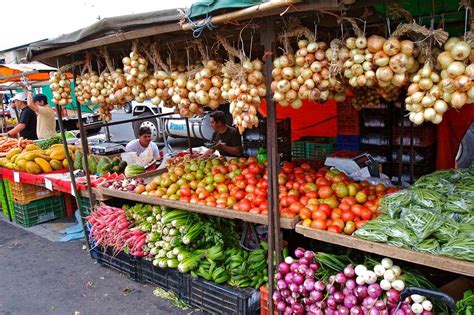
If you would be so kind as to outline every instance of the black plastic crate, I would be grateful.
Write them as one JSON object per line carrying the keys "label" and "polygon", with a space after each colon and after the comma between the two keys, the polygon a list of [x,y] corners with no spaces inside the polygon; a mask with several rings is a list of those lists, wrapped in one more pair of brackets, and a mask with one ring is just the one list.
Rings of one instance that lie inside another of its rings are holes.
{"label": "black plastic crate", "polygon": [[260,291],[252,288],[241,289],[232,287],[228,285],[218,285],[202,279],[193,277],[189,275],[185,275],[188,281],[188,291],[185,300],[187,303],[202,310],[207,313],[214,314],[236,314],[240,315],[259,314],[260,302]]}
{"label": "black plastic crate", "polygon": [[152,261],[141,258],[138,262],[138,269],[139,277],[140,281],[156,285],[160,287],[165,290],[170,290],[180,297],[185,297],[188,290],[187,285],[187,280],[182,272],[181,274],[177,269],[167,268],[163,268],[155,267],[152,263]]}
{"label": "black plastic crate", "polygon": [[96,247],[94,252],[97,253],[97,262],[101,265],[113,269],[122,273],[128,276],[131,280],[139,281],[138,264],[138,259],[134,257],[123,252],[115,253],[112,248],[108,248]]}

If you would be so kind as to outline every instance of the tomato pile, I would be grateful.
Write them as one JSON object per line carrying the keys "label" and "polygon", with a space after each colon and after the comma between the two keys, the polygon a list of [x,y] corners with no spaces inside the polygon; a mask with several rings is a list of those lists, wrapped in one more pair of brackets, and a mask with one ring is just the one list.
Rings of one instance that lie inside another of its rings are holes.
{"label": "tomato pile", "polygon": [[[349,234],[366,222],[379,214],[377,210],[380,198],[394,189],[386,189],[383,184],[371,185],[367,182],[358,183],[352,180],[343,173],[323,168],[317,171],[312,169],[306,162],[298,166],[286,161],[278,177],[279,187],[280,213],[282,217],[292,218],[298,216],[302,219],[304,225],[320,229]],[[225,208],[231,208],[238,211],[260,214],[268,214],[268,203],[267,198],[268,192],[267,169],[266,164],[259,164],[255,156],[248,158],[235,158],[227,161],[223,158],[208,160],[191,160],[168,168],[168,172],[155,177],[152,181],[146,185],[139,184],[134,188],[134,192],[151,196],[214,207]]]}
{"label": "tomato pile", "polygon": [[304,226],[340,233],[351,234],[369,220],[379,215],[378,207],[380,199],[385,195],[396,191],[396,188],[386,188],[383,184],[371,185],[366,181],[356,182],[348,177],[345,173],[324,168],[317,171],[312,170],[309,164],[304,163],[297,167],[291,163],[285,163],[279,176],[279,195],[281,212],[281,216],[288,216],[299,215]]}

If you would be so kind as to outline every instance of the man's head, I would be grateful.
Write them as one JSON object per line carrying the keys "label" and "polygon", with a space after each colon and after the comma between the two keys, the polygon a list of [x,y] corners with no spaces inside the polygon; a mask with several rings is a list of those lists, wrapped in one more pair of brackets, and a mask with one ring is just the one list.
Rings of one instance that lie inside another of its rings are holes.
{"label": "man's head", "polygon": [[144,147],[148,147],[151,141],[152,132],[151,131],[149,127],[141,127],[139,130],[139,140],[140,144]]}
{"label": "man's head", "polygon": [[48,104],[47,97],[43,94],[38,94],[34,96],[33,101],[36,105],[40,106],[44,106]]}
{"label": "man's head", "polygon": [[215,111],[210,114],[210,119],[211,127],[217,132],[224,131],[226,126],[226,121],[224,112],[220,111]]}
{"label": "man's head", "polygon": [[16,108],[21,109],[23,109],[25,106],[26,108],[27,98],[27,97],[25,93],[17,93],[12,99],[12,101]]}

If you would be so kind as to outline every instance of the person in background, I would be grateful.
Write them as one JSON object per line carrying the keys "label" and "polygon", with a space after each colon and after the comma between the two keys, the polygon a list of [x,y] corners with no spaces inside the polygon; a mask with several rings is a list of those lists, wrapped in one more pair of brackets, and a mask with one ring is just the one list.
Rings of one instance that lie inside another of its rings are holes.
{"label": "person in background", "polygon": [[212,137],[211,141],[217,143],[214,147],[211,148],[211,151],[218,150],[221,155],[226,156],[236,157],[241,156],[242,152],[243,152],[241,136],[237,129],[233,127],[227,125],[224,112],[220,111],[215,111],[210,114],[210,118],[211,126],[215,131]]}
{"label": "person in background", "polygon": [[36,140],[38,139],[36,131],[37,121],[37,117],[34,111],[27,106],[27,97],[25,93],[18,93],[12,98],[12,102],[14,102],[14,106],[20,111],[20,116],[19,123],[12,129],[6,133],[0,135],[7,135],[11,137],[15,137],[19,134],[23,138],[31,140]]}
{"label": "person in background", "polygon": [[28,92],[27,101],[27,106],[34,111],[37,115],[37,122],[36,131],[38,138],[43,139],[51,138],[56,135],[56,124],[55,113],[51,106],[49,106],[47,98],[44,94],[38,94],[33,97],[31,92]]}
{"label": "person in background", "polygon": [[149,148],[152,150],[153,156],[155,159],[159,159],[160,155],[159,150],[156,144],[151,141],[152,132],[151,132],[150,128],[146,127],[141,127],[139,130],[139,138],[131,141],[126,145],[126,152],[134,152],[139,155]]}

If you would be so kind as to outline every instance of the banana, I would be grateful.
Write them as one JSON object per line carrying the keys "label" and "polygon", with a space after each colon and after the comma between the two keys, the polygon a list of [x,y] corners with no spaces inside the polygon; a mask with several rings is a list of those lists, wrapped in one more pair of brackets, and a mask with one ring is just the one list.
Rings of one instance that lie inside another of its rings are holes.
{"label": "banana", "polygon": [[213,273],[216,268],[216,264],[215,262],[211,262],[209,267],[208,272],[209,274],[213,274]]}
{"label": "banana", "polygon": [[212,278],[210,274],[205,270],[203,266],[200,266],[198,270],[199,273],[201,277],[202,277],[206,280],[211,280]]}
{"label": "banana", "polygon": [[227,265],[230,270],[236,269],[237,268],[241,266],[243,264],[240,262],[234,262],[230,263],[229,265]]}
{"label": "banana", "polygon": [[215,279],[214,280],[215,283],[217,284],[221,284],[228,281],[228,277],[227,275],[223,275],[222,277]]}
{"label": "banana", "polygon": [[262,261],[261,261],[252,265],[250,265],[250,269],[256,271],[264,271],[262,270],[266,269],[267,265],[266,261],[264,260]]}

